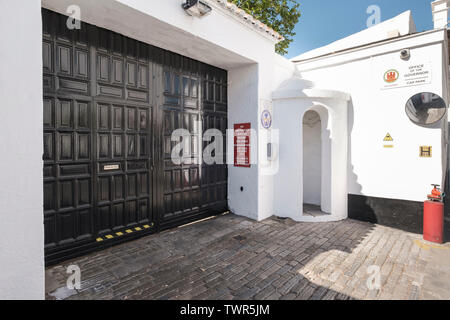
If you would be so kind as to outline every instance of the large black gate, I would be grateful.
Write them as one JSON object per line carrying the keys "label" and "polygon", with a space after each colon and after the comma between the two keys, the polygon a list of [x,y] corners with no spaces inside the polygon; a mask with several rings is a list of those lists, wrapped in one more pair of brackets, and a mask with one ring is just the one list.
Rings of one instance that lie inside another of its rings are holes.
{"label": "large black gate", "polygon": [[[205,165],[201,160],[203,132],[210,128],[220,129],[225,139],[227,115],[227,75],[225,71],[82,22],[81,29],[69,30],[66,25],[68,17],[43,9],[44,159],[44,212],[46,263],[50,264],[97,249],[227,210],[227,168],[225,164]],[[188,129],[191,136],[191,164],[175,164],[171,159],[171,150],[176,142],[170,140],[172,131],[178,128]]]}

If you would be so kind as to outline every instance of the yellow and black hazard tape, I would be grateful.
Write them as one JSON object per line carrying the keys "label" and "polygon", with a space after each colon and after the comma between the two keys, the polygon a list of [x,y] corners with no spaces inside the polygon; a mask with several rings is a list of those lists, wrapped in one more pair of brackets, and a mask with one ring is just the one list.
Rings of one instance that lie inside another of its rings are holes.
{"label": "yellow and black hazard tape", "polygon": [[109,240],[123,236],[126,234],[130,234],[136,232],[140,232],[148,229],[154,226],[154,225],[153,221],[151,224],[147,224],[140,226],[124,230],[124,232],[117,232],[112,234],[108,234],[101,237],[99,237],[95,240],[98,242]]}

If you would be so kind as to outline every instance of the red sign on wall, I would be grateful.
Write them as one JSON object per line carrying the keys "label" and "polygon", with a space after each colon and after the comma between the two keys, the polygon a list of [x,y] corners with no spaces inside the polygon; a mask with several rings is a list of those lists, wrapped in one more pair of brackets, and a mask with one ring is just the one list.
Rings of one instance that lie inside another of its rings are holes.
{"label": "red sign on wall", "polygon": [[234,124],[234,166],[239,167],[250,167],[250,145],[251,123],[243,123],[241,124]]}

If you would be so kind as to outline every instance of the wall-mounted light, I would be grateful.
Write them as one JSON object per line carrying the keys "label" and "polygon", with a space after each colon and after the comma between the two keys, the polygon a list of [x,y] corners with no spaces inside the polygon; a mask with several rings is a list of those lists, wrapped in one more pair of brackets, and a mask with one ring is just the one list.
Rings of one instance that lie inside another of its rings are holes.
{"label": "wall-mounted light", "polygon": [[198,17],[202,17],[208,14],[212,11],[212,9],[209,5],[204,2],[200,0],[187,0],[182,4],[182,8],[186,11],[186,13],[192,16]]}
{"label": "wall-mounted light", "polygon": [[400,54],[400,58],[403,60],[409,60],[410,56],[411,56],[410,49],[404,49],[402,50],[401,50]]}

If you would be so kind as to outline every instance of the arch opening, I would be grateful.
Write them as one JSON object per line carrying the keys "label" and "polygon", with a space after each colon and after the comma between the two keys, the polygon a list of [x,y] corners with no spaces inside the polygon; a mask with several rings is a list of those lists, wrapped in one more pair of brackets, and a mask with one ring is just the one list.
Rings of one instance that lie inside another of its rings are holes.
{"label": "arch opening", "polygon": [[327,215],[326,211],[327,193],[327,159],[328,154],[327,149],[328,144],[327,139],[329,136],[327,128],[327,121],[326,110],[320,110],[310,109],[304,113],[302,121],[302,145],[303,153],[302,157],[303,169],[302,189],[303,195],[303,215],[314,216]]}

